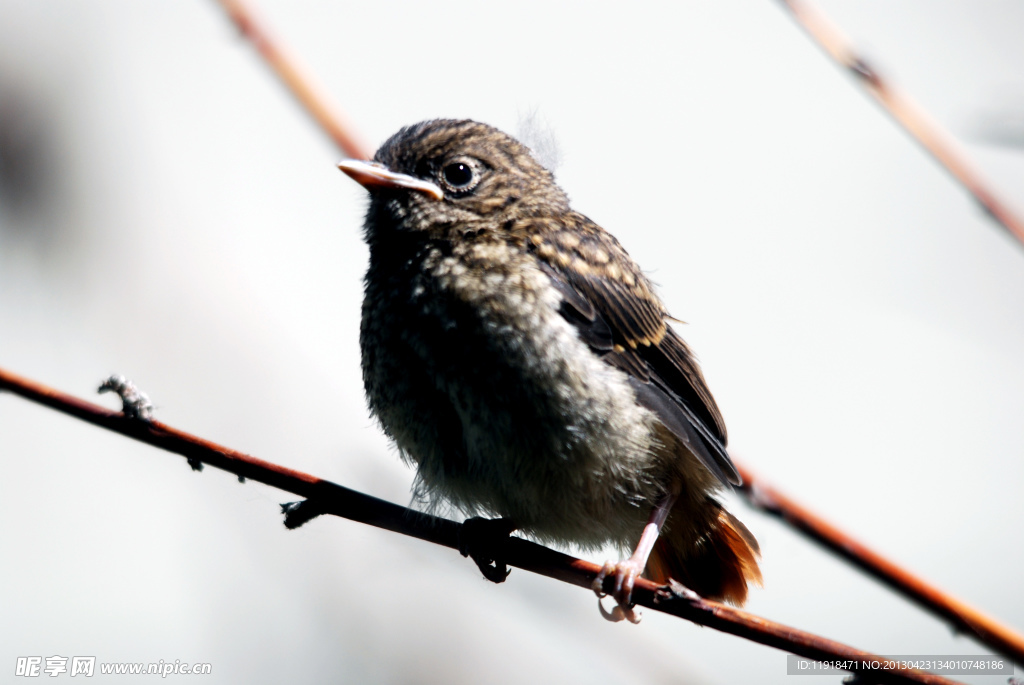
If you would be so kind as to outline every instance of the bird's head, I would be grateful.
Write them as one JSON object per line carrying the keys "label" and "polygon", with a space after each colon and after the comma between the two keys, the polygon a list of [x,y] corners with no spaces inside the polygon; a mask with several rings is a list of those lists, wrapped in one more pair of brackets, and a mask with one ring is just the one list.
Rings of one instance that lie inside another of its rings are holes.
{"label": "bird's head", "polygon": [[449,235],[452,230],[470,232],[486,227],[496,229],[518,219],[567,211],[569,202],[549,171],[537,162],[526,147],[510,136],[490,126],[469,120],[431,120],[402,129],[383,144],[371,161],[345,160],[337,166],[367,189],[372,197],[366,231],[371,234],[387,226],[395,229]]}

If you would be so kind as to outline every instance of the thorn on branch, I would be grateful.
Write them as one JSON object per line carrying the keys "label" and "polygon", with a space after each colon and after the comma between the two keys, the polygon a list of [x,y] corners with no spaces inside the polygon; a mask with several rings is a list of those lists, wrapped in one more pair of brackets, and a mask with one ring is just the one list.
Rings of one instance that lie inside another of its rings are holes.
{"label": "thorn on branch", "polygon": [[154,407],[147,395],[139,390],[133,383],[120,374],[113,374],[98,387],[98,393],[114,392],[119,396],[122,402],[122,412],[126,418],[148,422],[152,420]]}
{"label": "thorn on branch", "polygon": [[304,500],[280,504],[282,513],[285,515],[284,522],[285,527],[291,530],[298,528],[314,518],[327,512],[322,507],[308,500]]}

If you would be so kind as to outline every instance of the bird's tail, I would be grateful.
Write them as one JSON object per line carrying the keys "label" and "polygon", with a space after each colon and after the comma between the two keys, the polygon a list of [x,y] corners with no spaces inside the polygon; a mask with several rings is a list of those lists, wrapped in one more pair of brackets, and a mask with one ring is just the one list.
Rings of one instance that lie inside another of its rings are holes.
{"label": "bird's tail", "polygon": [[711,500],[707,502],[718,510],[709,528],[695,540],[676,515],[676,526],[668,528],[655,544],[644,575],[655,582],[664,583],[671,577],[703,597],[741,606],[746,600],[749,582],[761,586],[762,578],[757,560],[760,555],[758,543],[746,527],[716,501]]}

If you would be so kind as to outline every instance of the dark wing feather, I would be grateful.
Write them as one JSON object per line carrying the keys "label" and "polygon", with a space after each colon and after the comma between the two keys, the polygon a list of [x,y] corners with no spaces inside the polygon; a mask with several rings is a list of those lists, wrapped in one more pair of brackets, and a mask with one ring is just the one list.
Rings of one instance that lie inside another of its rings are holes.
{"label": "dark wing feather", "polygon": [[[559,313],[575,326],[581,337],[603,360],[627,373],[641,404],[656,414],[666,428],[685,444],[702,463],[724,483],[738,485],[742,482],[725,449],[726,437],[724,422],[699,368],[685,343],[666,323],[666,312],[645,281],[624,282],[621,269],[611,271],[599,263],[588,263],[587,256],[595,253],[584,244],[573,251],[573,259],[567,260],[557,252],[538,250],[543,268],[564,298]],[[624,260],[627,267],[634,268],[629,258],[612,238],[590,222],[585,228],[613,258]]]}
{"label": "dark wing feather", "polygon": [[684,443],[693,454],[723,483],[741,484],[734,482],[738,477],[730,462],[723,464],[720,454],[712,454],[707,445],[714,440],[703,435],[698,427],[700,424],[687,414],[685,406],[681,406],[677,400],[673,401],[671,393],[664,390],[656,384],[645,383],[631,376],[629,380],[637,395],[637,400],[641,405],[655,413],[668,430]]}
{"label": "dark wing feather", "polygon": [[598,315],[592,303],[577,291],[552,267],[545,262],[540,262],[541,267],[551,279],[553,284],[562,296],[563,300],[558,312],[576,328],[581,339],[592,349],[600,353],[609,352],[614,348],[612,331],[603,318]]}

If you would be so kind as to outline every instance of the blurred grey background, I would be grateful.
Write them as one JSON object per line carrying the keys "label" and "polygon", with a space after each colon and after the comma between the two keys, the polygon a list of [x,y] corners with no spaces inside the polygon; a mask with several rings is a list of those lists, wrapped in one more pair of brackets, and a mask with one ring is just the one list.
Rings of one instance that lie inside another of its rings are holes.
{"label": "blurred grey background", "polygon": [[[769,0],[698,3],[361,3],[261,0],[262,12],[322,80],[374,147],[402,125],[437,116],[472,117],[511,131],[532,114],[552,130],[562,154],[557,176],[579,209],[612,231],[652,276],[699,356],[729,425],[732,449],[757,472],[889,556],[1017,628],[1024,628],[1024,458],[1024,249],[1007,236]],[[368,416],[362,398],[357,341],[365,249],[359,237],[365,192],[333,168],[339,154],[279,85],[213,2],[2,0],[0,4],[0,365],[84,397],[114,370],[126,374],[153,398],[160,419],[192,433],[405,504],[411,478]],[[457,553],[349,522],[323,519],[288,533],[276,506],[295,497],[210,469],[195,475],[183,460],[9,396],[0,396],[0,678],[13,680],[16,656],[93,655],[101,662],[210,662],[209,683],[679,683],[836,683],[839,677],[786,677],[785,654],[648,611],[641,626],[605,623],[589,593],[520,571],[495,587]],[[978,167],[1019,211],[1024,211],[1024,156],[1018,144],[1024,96],[1024,6],[1018,2],[828,1],[821,4],[882,69],[965,142]],[[771,520],[732,503],[762,543],[765,589],[753,591],[749,610],[872,651],[889,654],[981,654],[985,650]]]}

